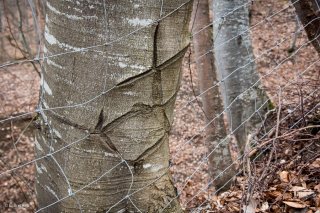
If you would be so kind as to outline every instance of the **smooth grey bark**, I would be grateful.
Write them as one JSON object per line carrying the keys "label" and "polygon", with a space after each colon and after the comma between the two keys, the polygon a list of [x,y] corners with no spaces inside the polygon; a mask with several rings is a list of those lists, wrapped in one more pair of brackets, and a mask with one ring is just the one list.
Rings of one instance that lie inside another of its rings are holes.
{"label": "smooth grey bark", "polygon": [[297,1],[291,0],[295,8],[296,13],[298,16],[300,20],[303,25],[309,39],[314,47],[319,54],[320,52],[320,4],[320,0],[311,0]]}
{"label": "smooth grey bark", "polygon": [[205,114],[206,122],[211,124],[206,129],[206,143],[208,148],[209,158],[209,171],[210,177],[213,181],[213,186],[221,191],[229,188],[230,184],[228,184],[221,189],[219,189],[223,186],[233,177],[236,172],[234,165],[227,169],[232,163],[232,160],[228,141],[224,141],[227,136],[227,128],[226,128],[223,116],[216,117],[223,111],[223,103],[219,88],[218,86],[214,86],[218,83],[214,62],[213,52],[208,53],[213,47],[212,33],[211,28],[202,29],[210,24],[209,9],[209,4],[207,0],[194,1],[195,19],[193,29],[194,36],[193,37],[193,44],[196,62],[196,67],[199,77],[199,81],[200,93],[204,93],[201,97],[203,105],[203,110]]}
{"label": "smooth grey bark", "polygon": [[[43,69],[42,89],[39,107],[39,130],[36,135],[36,156],[40,157],[48,153],[54,153],[36,162],[36,187],[39,210],[60,199],[65,198],[41,212],[137,212],[157,212],[166,205],[169,200],[174,200],[164,212],[182,212],[169,171],[169,157],[168,136],[173,117],[173,109],[180,81],[181,61],[189,45],[188,24],[193,1],[183,0],[167,1],[149,0],[138,0],[134,1],[120,0],[96,1],[90,0],[76,1],[48,0],[45,33],[45,55],[59,54],[58,56],[46,58]],[[152,22],[170,13],[182,5],[183,6],[157,23]],[[107,43],[115,40],[112,44],[91,48],[85,47]],[[52,110],[48,109],[67,105],[71,106]],[[59,53],[74,51],[68,54]],[[129,200],[126,196],[132,193]]]}
{"label": "smooth grey bark", "polygon": [[261,124],[262,118],[266,111],[267,105],[258,110],[265,102],[268,99],[262,89],[261,82],[257,83],[259,77],[256,71],[250,36],[249,25],[249,21],[248,0],[215,0],[213,3],[214,18],[213,22],[214,28],[214,51],[217,70],[219,74],[219,78],[222,82],[222,93],[225,109],[227,114],[230,131],[234,132],[239,147],[242,153],[248,140],[253,137],[258,126]]}

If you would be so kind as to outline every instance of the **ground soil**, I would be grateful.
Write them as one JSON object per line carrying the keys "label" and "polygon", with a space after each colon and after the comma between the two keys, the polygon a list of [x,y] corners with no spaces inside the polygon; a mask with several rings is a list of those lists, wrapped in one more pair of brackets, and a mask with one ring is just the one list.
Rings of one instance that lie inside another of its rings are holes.
{"label": "ground soil", "polygon": [[[270,115],[262,130],[277,125],[279,126],[277,136],[275,132],[262,139],[252,150],[251,158],[244,160],[246,164],[236,178],[230,190],[218,195],[214,195],[212,187],[207,187],[210,178],[207,173],[208,166],[205,160],[207,150],[205,145],[204,116],[201,107],[201,98],[194,98],[199,94],[197,73],[194,63],[189,65],[189,51],[183,64],[183,77],[175,108],[175,117],[170,138],[170,147],[173,179],[177,188],[182,206],[188,211],[199,212],[238,212],[252,208],[257,212],[313,212],[320,211],[320,162],[319,127],[311,127],[319,125],[320,116],[319,105],[319,56],[308,41],[303,29],[297,33],[297,23],[293,7],[289,5],[288,1],[254,0],[251,7],[251,33],[257,67],[264,86],[271,100],[275,109]],[[0,70],[0,121],[12,115],[27,112],[31,112],[35,109],[38,98],[39,77],[30,64],[21,64]],[[34,147],[31,122],[32,114],[25,119],[17,119],[0,125],[0,173],[34,159],[33,148]],[[35,208],[34,173],[34,163],[0,177],[0,212],[33,212]],[[280,108],[280,118],[286,118],[282,123],[277,122],[277,114]],[[22,57],[11,52],[10,57]],[[191,48],[191,60],[194,60]],[[198,171],[194,173],[198,166]]]}

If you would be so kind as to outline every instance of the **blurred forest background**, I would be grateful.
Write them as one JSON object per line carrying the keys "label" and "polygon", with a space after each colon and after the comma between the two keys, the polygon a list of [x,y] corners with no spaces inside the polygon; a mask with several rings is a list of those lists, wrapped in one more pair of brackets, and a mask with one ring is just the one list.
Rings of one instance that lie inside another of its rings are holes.
{"label": "blurred forest background", "polygon": [[[236,164],[241,167],[229,190],[219,194],[211,195],[207,164],[194,174],[192,168],[196,168],[208,152],[205,143],[205,133],[202,129],[205,123],[201,100],[198,96],[200,92],[198,75],[194,61],[193,44],[188,51],[183,62],[183,77],[175,108],[175,116],[170,138],[170,153],[176,157],[172,161],[171,171],[184,208],[191,212],[308,212],[320,212],[320,109],[319,102],[320,66],[318,53],[310,43],[306,45],[308,39],[291,3],[285,0],[254,0],[250,6],[251,35],[258,73],[267,76],[262,79],[263,85],[272,101],[272,109],[266,118],[263,128],[277,126],[277,136],[274,131],[262,139],[241,162]],[[41,66],[38,60],[42,54],[45,13],[45,1],[2,0],[0,4],[0,147],[0,212],[33,212],[36,208],[34,185],[35,179],[35,164],[29,164],[11,172],[5,172],[34,159],[33,119],[39,95]],[[192,143],[184,144],[191,139]]]}

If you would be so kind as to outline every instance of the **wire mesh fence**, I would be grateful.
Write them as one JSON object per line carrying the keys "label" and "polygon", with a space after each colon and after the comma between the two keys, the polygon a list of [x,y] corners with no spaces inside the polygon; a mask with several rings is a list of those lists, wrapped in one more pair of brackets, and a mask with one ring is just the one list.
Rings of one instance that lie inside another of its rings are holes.
{"label": "wire mesh fence", "polygon": [[[56,95],[44,79],[47,67],[52,66],[62,70],[62,65],[55,62],[56,57],[70,59],[77,54],[92,56],[92,52],[99,52],[103,54],[129,41],[135,36],[146,36],[149,29],[184,10],[192,1],[181,1],[177,7],[170,8],[164,0],[158,2],[156,7],[159,11],[159,19],[134,20],[132,29],[111,39],[105,32],[100,36],[109,38],[100,43],[95,41],[91,46],[74,46],[59,41],[45,25],[49,20],[47,13],[53,13],[73,20],[96,19],[102,18],[105,29],[109,28],[108,16],[110,5],[117,2],[99,1],[104,14],[99,16],[94,11],[91,17],[80,14],[82,2],[78,2],[78,16],[68,14],[58,10],[51,1],[21,0],[13,1],[3,0],[0,7],[1,20],[0,31],[1,41],[0,76],[1,94],[0,114],[1,162],[0,180],[1,185],[0,206],[1,212],[45,212],[57,205],[61,205],[70,198],[74,204],[73,212],[86,212],[87,208],[82,193],[86,194],[89,189],[98,188],[110,179],[118,177],[113,175],[122,170],[126,176],[121,180],[126,186],[118,200],[100,211],[105,212],[125,212],[127,209],[119,209],[120,204],[125,203],[132,212],[148,212],[137,203],[140,194],[151,188],[167,174],[172,173],[176,194],[168,197],[164,196],[164,205],[156,212],[166,212],[177,199],[183,208],[191,212],[225,211],[230,212],[251,212],[247,209],[254,208],[256,212],[277,211],[292,207],[292,202],[297,202],[309,211],[317,211],[320,190],[316,191],[319,181],[314,170],[308,170],[308,180],[300,180],[302,187],[312,192],[312,201],[288,199],[284,198],[253,204],[252,202],[268,196],[262,190],[270,192],[270,184],[276,180],[274,174],[280,175],[296,165],[300,172],[306,172],[306,165],[315,165],[319,157],[319,60],[317,52],[313,49],[312,44],[318,37],[309,41],[304,31],[307,26],[319,18],[314,19],[306,25],[301,24],[295,14],[293,5],[302,0],[290,1],[248,1],[225,14],[219,19],[190,34],[190,40],[203,31],[212,32],[213,25],[222,25],[237,11],[244,8],[250,8],[250,28],[222,43],[213,42],[215,47],[222,47],[236,41],[241,37],[251,37],[254,55],[246,64],[233,70],[230,74],[222,77],[209,88],[204,91],[199,91],[199,74],[196,69],[196,63],[214,52],[213,48],[208,49],[199,57],[194,56],[192,44],[188,49],[183,61],[181,87],[177,96],[174,113],[175,117],[169,134],[170,158],[168,165],[145,163],[139,166],[150,173],[158,173],[151,178],[141,181],[135,162],[125,157],[125,152],[105,153],[103,160],[117,159],[114,166],[98,172],[86,180],[85,184],[78,184],[71,177],[75,175],[82,176],[84,171],[71,175],[67,157],[62,161],[59,156],[69,156],[71,149],[76,149],[92,137],[92,132],[84,131],[72,138],[56,130],[55,123],[48,119],[48,114],[58,114],[65,110],[69,112],[90,109],[102,97],[108,97],[122,82],[108,85],[106,80],[100,92],[83,97],[81,102],[74,102],[70,99],[63,105],[49,106],[44,95]],[[205,144],[206,132],[217,119],[224,118],[241,97],[252,94],[258,84],[263,86],[269,97],[260,105],[255,107],[255,111],[238,125],[228,130],[227,135],[214,147],[209,150]],[[242,91],[207,123],[200,99],[215,88],[219,88],[236,73],[249,68],[252,63],[256,63],[256,69],[259,73],[259,78]],[[231,142],[236,132],[258,115],[261,119],[261,125],[257,134],[246,145],[244,152],[239,152],[235,144]],[[214,177],[210,176],[208,160],[222,144],[227,144],[232,152],[233,162]],[[47,175],[49,179],[55,179],[49,175],[52,168],[64,181],[64,191],[57,192],[56,186],[37,184],[46,195],[35,195],[36,174]],[[43,147],[34,136],[34,131],[39,128],[38,119],[47,127],[48,147]],[[235,175],[228,179],[222,187],[215,188],[213,183],[230,170],[237,168]],[[52,197],[51,201],[45,206],[38,206],[35,196]],[[297,178],[288,177],[282,193],[292,190],[292,184]],[[289,154],[302,160],[303,166],[286,158]],[[232,182],[232,188],[227,193],[220,193],[220,189]],[[60,47],[52,53],[47,50],[50,45]],[[266,107],[270,108],[266,115],[259,112]],[[59,146],[55,145],[56,138],[64,142]],[[137,3],[132,10],[141,11],[140,7]],[[45,166],[49,160],[55,168]],[[95,82],[88,82],[89,86],[96,87]],[[193,14],[190,27],[197,16]],[[297,148],[288,149],[286,143]],[[135,56],[128,54],[129,60]],[[118,63],[120,67],[127,65]],[[83,91],[76,91],[81,95]]]}

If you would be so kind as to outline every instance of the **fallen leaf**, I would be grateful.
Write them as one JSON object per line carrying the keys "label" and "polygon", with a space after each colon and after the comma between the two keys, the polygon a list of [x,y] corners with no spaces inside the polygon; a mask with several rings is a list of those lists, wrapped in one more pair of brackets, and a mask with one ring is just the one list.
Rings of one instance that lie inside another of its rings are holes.
{"label": "fallen leaf", "polygon": [[306,191],[298,192],[297,194],[298,198],[303,199],[301,198],[305,198],[314,194],[314,192],[310,190],[311,191]]}
{"label": "fallen leaf", "polygon": [[289,172],[285,171],[283,171],[279,173],[280,179],[282,182],[288,183],[289,181]]}
{"label": "fallen leaf", "polygon": [[318,194],[315,198],[316,207],[318,207],[320,211],[320,194]]}
{"label": "fallen leaf", "polygon": [[292,199],[292,193],[284,193],[282,196],[283,201],[284,200],[287,200]]}
{"label": "fallen leaf", "polygon": [[261,209],[260,207],[261,211],[265,212],[265,211],[269,209],[269,205],[268,202],[264,202],[261,207]]}
{"label": "fallen leaf", "polygon": [[255,210],[258,204],[258,202],[256,200],[252,199],[251,199],[248,205],[244,205],[243,208],[243,212],[246,213],[253,213],[257,212]]}
{"label": "fallen leaf", "polygon": [[320,168],[320,158],[318,158],[308,167],[313,168]]}
{"label": "fallen leaf", "polygon": [[305,187],[297,186],[293,186],[288,190],[291,191],[295,192],[307,190]]}
{"label": "fallen leaf", "polygon": [[279,191],[270,191],[272,192],[267,192],[267,194],[273,198],[275,198],[280,196],[283,194]]}
{"label": "fallen leaf", "polygon": [[301,203],[290,201],[284,201],[282,202],[289,206],[295,208],[305,208],[307,205],[303,203]]}
{"label": "fallen leaf", "polygon": [[315,186],[314,189],[315,190],[318,192],[320,192],[320,184],[319,184]]}
{"label": "fallen leaf", "polygon": [[301,199],[302,198],[304,198],[311,195],[315,193],[315,192],[309,189],[307,189],[304,187],[296,186],[292,186],[294,187],[291,187],[289,191],[293,191],[295,196]]}

